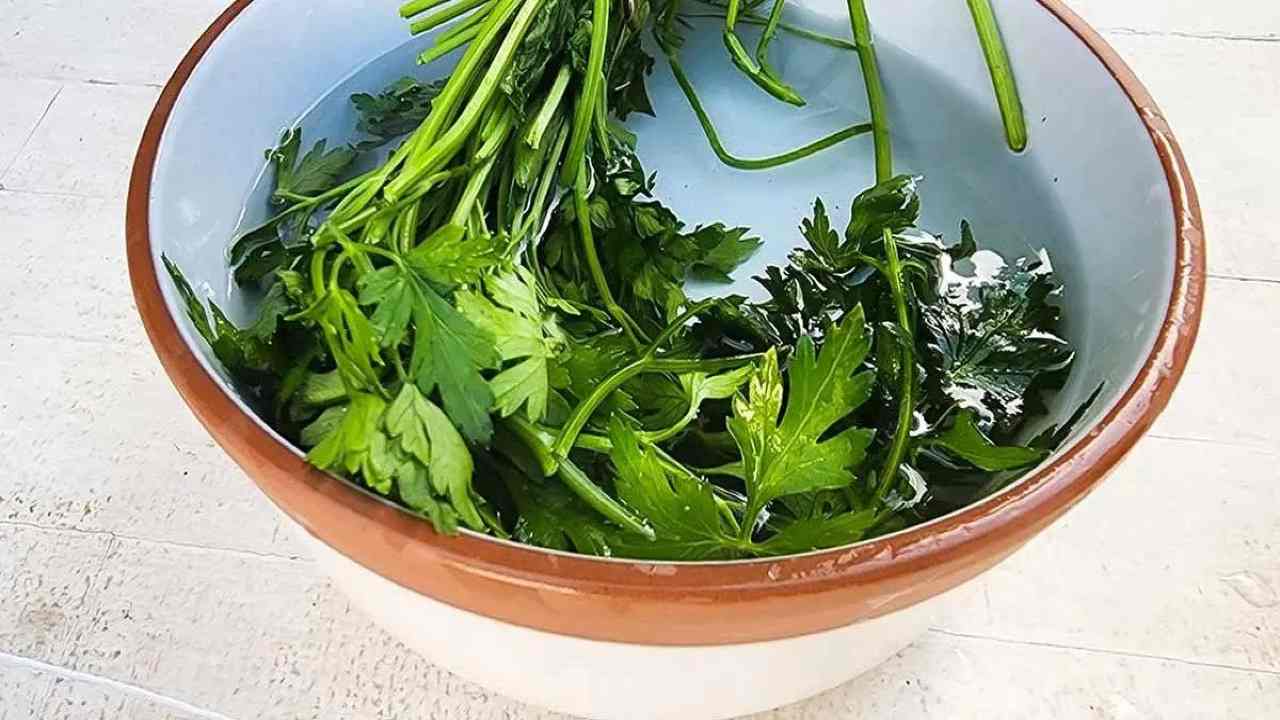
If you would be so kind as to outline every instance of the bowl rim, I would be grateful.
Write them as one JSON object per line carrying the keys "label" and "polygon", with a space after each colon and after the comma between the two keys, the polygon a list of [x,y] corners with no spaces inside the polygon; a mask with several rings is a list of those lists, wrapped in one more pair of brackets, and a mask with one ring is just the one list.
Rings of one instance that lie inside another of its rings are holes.
{"label": "bowl rim", "polygon": [[774,640],[828,630],[895,611],[947,591],[998,563],[1084,497],[1126,455],[1163,410],[1185,368],[1199,328],[1206,278],[1203,226],[1197,194],[1180,147],[1152,97],[1114,49],[1060,0],[1037,1],[1088,46],[1126,93],[1147,130],[1165,173],[1173,207],[1175,264],[1172,290],[1158,337],[1134,380],[1106,416],[1057,457],[1006,489],[941,518],[890,535],[841,548],[788,557],[727,562],[683,563],[620,560],[567,554],[471,534],[438,535],[425,522],[307,464],[297,451],[262,427],[213,378],[184,340],[165,302],[150,238],[151,185],[161,138],[183,86],[212,44],[253,0],[234,0],[193,44],[163,88],[144,129],[131,174],[126,205],[126,250],[134,299],[149,338],[171,381],[212,436],[279,508],[321,542],[389,580],[460,609],[531,629],[595,640],[656,645],[713,645]]}

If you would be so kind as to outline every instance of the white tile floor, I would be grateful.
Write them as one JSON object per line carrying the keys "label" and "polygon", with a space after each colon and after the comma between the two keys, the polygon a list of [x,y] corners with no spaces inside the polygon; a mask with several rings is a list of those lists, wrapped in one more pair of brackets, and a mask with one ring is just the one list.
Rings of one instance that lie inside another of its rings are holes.
{"label": "white tile floor", "polygon": [[[9,268],[0,281],[0,454],[7,463],[0,485],[0,720],[118,718],[137,720],[348,718],[483,720],[556,717],[497,697],[428,665],[368,623],[328,586],[277,523],[266,502],[207,438],[164,379],[135,319],[123,268],[122,197],[134,143],[157,89],[192,38],[220,10],[224,0],[140,0],[106,3],[77,0],[0,0],[0,234]],[[1172,408],[1122,469],[1065,521],[989,576],[921,642],[872,674],[811,701],[761,717],[771,720],[1026,718],[1280,718],[1280,390],[1273,354],[1280,346],[1280,205],[1280,134],[1280,6],[1268,0],[1077,0],[1075,4],[1133,64],[1170,115],[1200,183],[1211,245],[1209,303],[1198,351]],[[1140,531],[1132,521],[1138,506],[1147,517]]]}

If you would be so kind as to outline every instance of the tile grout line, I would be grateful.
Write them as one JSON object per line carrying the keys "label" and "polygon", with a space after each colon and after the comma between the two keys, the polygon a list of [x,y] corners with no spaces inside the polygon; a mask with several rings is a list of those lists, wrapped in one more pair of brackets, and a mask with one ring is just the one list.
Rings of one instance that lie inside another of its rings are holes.
{"label": "tile grout line", "polygon": [[[31,129],[20,145],[12,160],[8,164],[0,173],[0,181],[2,181],[17,163],[39,128],[47,117],[52,107],[65,87],[65,84],[60,84],[33,125]],[[0,188],[4,188],[1,183]]]}
{"label": "tile grout line", "polygon": [[120,533],[108,530],[94,530],[69,526],[49,526],[18,520],[0,520],[0,527],[16,527],[52,533],[65,533],[96,536],[108,536],[112,542],[122,540],[171,548],[237,555],[261,559],[309,565],[313,563],[312,559],[299,555],[287,555],[269,552],[207,545],[179,541],[156,539]]}
{"label": "tile grout line", "polygon": [[[118,197],[110,195],[99,195],[61,191],[41,190],[6,186],[0,183],[0,194],[27,195],[42,197],[52,197],[59,198],[110,201]],[[16,157],[9,169],[17,162]]]}
{"label": "tile grout line", "polygon": [[0,330],[0,339],[12,338],[21,340],[26,339],[66,342],[115,347],[135,347],[141,338],[97,338],[85,336],[68,334],[54,334],[16,330]]}
{"label": "tile grout line", "polygon": [[[0,663],[33,671],[38,674],[45,673],[76,681],[84,682],[91,685],[107,687],[134,698],[143,699],[170,709],[180,711],[204,720],[234,720],[234,718],[215,711],[196,706],[179,699],[151,690],[142,686],[68,668],[6,652],[0,650]],[[52,698],[52,689],[45,702]],[[46,709],[42,704],[41,709],[42,713]]]}
{"label": "tile grout line", "polygon": [[1275,43],[1280,42],[1280,34],[1270,34],[1246,35],[1215,31],[1146,30],[1131,27],[1117,26],[1115,27],[1097,27],[1098,31],[1105,35],[1109,34],[1139,37],[1170,38],[1215,41],[1262,43]]}
{"label": "tile grout line", "polygon": [[1272,456],[1280,454],[1277,450],[1264,445],[1259,445],[1208,438],[1188,436],[1170,435],[1154,432],[1147,432],[1145,437],[1162,441],[1192,443],[1233,448]]}
{"label": "tile grout line", "polygon": [[929,633],[942,636],[963,639],[986,641],[1002,644],[1081,652],[1124,658],[1153,660],[1210,669],[1215,669],[1252,674],[1266,675],[1280,678],[1280,670],[1275,670],[1179,658],[1150,653],[1133,652],[1092,647],[1079,646],[1045,641],[1021,640],[977,634],[952,631],[931,626]]}
{"label": "tile grout line", "polygon": [[1273,278],[1253,276],[1247,276],[1235,275],[1213,272],[1207,272],[1206,276],[1212,279],[1233,281],[1247,283],[1270,284],[1280,284],[1280,278]]}
{"label": "tile grout line", "polygon": [[0,80],[23,80],[108,87],[142,88],[159,89],[163,88],[163,83],[146,81],[140,82],[115,80],[100,78],[90,78],[71,76],[48,75],[21,73],[11,73],[0,70]]}

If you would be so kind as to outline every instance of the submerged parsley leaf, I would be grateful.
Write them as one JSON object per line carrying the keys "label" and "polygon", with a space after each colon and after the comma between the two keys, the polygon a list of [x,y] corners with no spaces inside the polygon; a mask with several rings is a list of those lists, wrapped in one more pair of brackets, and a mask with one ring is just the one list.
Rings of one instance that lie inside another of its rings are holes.
{"label": "submerged parsley leaf", "polygon": [[763,243],[760,238],[748,236],[748,229],[744,227],[729,228],[721,223],[696,228],[688,237],[697,250],[691,269],[692,275],[704,279],[720,282],[731,282],[730,274],[754,254]]}
{"label": "submerged parsley leaf", "polygon": [[926,348],[938,368],[933,379],[938,393],[949,402],[975,412],[980,426],[998,437],[1011,432],[1025,416],[1025,396],[1039,378],[1065,370],[1075,356],[1069,344],[1054,333],[1060,312],[1053,302],[1061,290],[1045,257],[1033,260],[1022,259],[987,278],[957,279],[946,288],[939,301],[922,307],[922,328],[927,334]]}
{"label": "submerged parsley leaf", "polygon": [[350,99],[360,116],[357,129],[376,138],[375,145],[407,134],[417,128],[429,115],[433,101],[445,86],[443,80],[427,83],[422,83],[411,77],[406,76],[393,83],[376,96],[365,93],[353,94]]}
{"label": "submerged parsley leaf", "polygon": [[285,132],[278,147],[269,152],[268,156],[274,166],[276,175],[276,187],[274,198],[277,203],[292,202],[291,196],[312,196],[333,188],[338,184],[338,179],[356,159],[356,151],[348,145],[326,151],[327,140],[319,140],[302,158],[298,158],[302,137],[302,129],[294,128]]}
{"label": "submerged parsley leaf", "polygon": [[976,423],[975,413],[971,410],[962,410],[957,415],[951,427],[935,437],[928,439],[926,445],[935,446],[981,470],[994,472],[1017,469],[1032,465],[1044,459],[1047,453],[1030,447],[1012,446],[999,447],[983,433]]}
{"label": "submerged parsley leaf", "polygon": [[737,397],[728,427],[742,454],[748,498],[746,517],[750,523],[773,500],[784,495],[850,485],[875,431],[851,427],[829,438],[824,437],[834,425],[869,399],[875,375],[872,371],[857,372],[871,348],[871,336],[859,306],[832,329],[816,357],[813,340],[807,336],[798,342],[788,377],[790,384],[785,414],[783,410],[783,385],[775,351],[771,349],[751,380],[749,398]]}

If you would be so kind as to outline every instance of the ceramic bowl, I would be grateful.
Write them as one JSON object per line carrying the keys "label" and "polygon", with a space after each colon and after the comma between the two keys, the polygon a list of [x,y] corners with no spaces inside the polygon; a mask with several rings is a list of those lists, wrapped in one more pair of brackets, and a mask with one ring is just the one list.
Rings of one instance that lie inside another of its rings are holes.
{"label": "ceramic bowl", "polygon": [[[212,435],[300,530],[335,583],[382,626],[435,663],[514,698],[584,716],[604,718],[723,718],[790,703],[836,685],[886,659],[922,632],[949,593],[1001,561],[1077,502],[1116,465],[1163,409],[1182,372],[1198,327],[1204,281],[1204,250],[1196,195],[1176,143],[1152,99],[1109,46],[1058,0],[1005,0],[996,4],[1030,122],[1031,145],[1021,154],[1009,153],[965,3],[945,0],[872,5],[900,168],[926,175],[924,226],[949,234],[967,217],[994,248],[1015,256],[1047,248],[1065,285],[1065,331],[1080,352],[1070,382],[1052,401],[1048,421],[1061,420],[1101,382],[1103,393],[1068,444],[1023,480],[956,513],[906,531],[836,550],[774,560],[686,565],[577,557],[473,535],[439,536],[426,524],[344,481],[309,468],[300,454],[252,413],[189,325],[159,261],[162,252],[177,261],[195,285],[239,317],[247,302],[229,287],[224,253],[238,223],[264,216],[261,151],[297,122],[311,138],[349,139],[356,121],[344,95],[379,88],[409,71],[423,40],[410,38],[387,0],[237,0],[196,42],[162,92],[140,145],[128,198],[128,258],[136,298],[147,331],[173,382]],[[871,149],[865,138],[772,173],[730,170],[714,158],[661,61],[650,83],[658,118],[636,120],[641,156],[660,176],[661,197],[690,222],[721,220],[750,226],[768,242],[741,276],[782,260],[800,237],[794,226],[818,194],[837,212],[871,180]],[[729,66],[716,31],[692,35],[683,57],[732,150],[744,155],[771,154],[867,115],[853,55],[786,35],[777,45],[776,65],[810,102],[799,111],[764,96]],[[793,23],[848,37],[844,3],[808,0],[789,9]]]}

